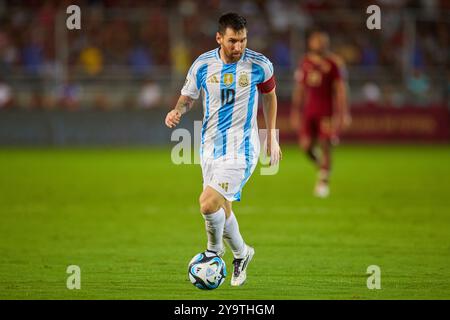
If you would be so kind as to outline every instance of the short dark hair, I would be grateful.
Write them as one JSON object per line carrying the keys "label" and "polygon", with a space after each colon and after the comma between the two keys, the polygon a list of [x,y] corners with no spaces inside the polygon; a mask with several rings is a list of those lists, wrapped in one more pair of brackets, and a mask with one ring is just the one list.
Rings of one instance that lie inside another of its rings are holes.
{"label": "short dark hair", "polygon": [[247,22],[245,18],[240,15],[236,13],[231,12],[229,13],[224,14],[219,18],[218,27],[218,32],[222,34],[222,35],[225,34],[226,29],[229,28],[233,29],[235,31],[239,31],[245,29],[247,25]]}

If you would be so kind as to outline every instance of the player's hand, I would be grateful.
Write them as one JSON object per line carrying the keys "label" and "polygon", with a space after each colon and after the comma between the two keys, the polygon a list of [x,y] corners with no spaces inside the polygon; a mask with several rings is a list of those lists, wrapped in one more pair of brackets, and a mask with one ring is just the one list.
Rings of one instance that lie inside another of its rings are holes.
{"label": "player's hand", "polygon": [[334,117],[333,116],[331,129],[330,136],[330,141],[332,146],[336,146],[339,145],[340,142],[339,135],[342,129],[343,123],[343,117],[342,115],[338,115]]}
{"label": "player's hand", "polygon": [[181,114],[178,110],[174,109],[167,114],[165,121],[166,126],[170,128],[174,128],[177,124],[178,125],[181,119]]}
{"label": "player's hand", "polygon": [[277,165],[282,158],[282,153],[278,142],[275,135],[269,135],[266,141],[265,148],[266,153],[270,158],[270,166],[272,166]]}
{"label": "player's hand", "polygon": [[337,117],[333,120],[335,131],[337,131],[337,133],[339,133],[348,129],[351,124],[352,120],[351,116],[349,112],[348,112],[335,116]]}
{"label": "player's hand", "polygon": [[342,129],[345,130],[349,128],[352,122],[352,118],[350,113],[348,112],[347,112],[343,115],[342,124]]}
{"label": "player's hand", "polygon": [[332,146],[336,146],[339,145],[340,141],[338,134],[334,133],[333,133],[330,138],[330,141]]}

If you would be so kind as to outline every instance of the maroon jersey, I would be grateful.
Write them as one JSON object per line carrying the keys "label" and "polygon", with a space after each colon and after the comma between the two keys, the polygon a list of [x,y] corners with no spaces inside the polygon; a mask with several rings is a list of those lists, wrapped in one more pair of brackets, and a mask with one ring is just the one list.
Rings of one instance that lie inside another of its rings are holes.
{"label": "maroon jersey", "polygon": [[330,57],[321,57],[317,55],[311,55],[307,55],[300,61],[298,69],[296,73],[296,80],[301,82],[304,87],[305,96],[304,107],[304,114],[308,116],[328,117],[332,115],[333,111],[333,85],[334,81],[342,78],[340,70],[335,61]]}

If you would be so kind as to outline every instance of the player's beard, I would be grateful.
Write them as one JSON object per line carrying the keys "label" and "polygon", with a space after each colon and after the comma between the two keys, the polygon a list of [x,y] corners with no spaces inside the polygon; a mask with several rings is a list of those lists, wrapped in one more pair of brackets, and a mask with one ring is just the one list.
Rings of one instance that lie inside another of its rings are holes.
{"label": "player's beard", "polygon": [[242,56],[242,51],[241,53],[237,53],[229,52],[229,53],[224,49],[223,51],[226,57],[231,63],[235,63],[235,62],[239,61]]}
{"label": "player's beard", "polygon": [[230,59],[234,62],[235,62],[239,61],[242,55],[242,53],[238,53],[240,54],[232,54],[232,59]]}

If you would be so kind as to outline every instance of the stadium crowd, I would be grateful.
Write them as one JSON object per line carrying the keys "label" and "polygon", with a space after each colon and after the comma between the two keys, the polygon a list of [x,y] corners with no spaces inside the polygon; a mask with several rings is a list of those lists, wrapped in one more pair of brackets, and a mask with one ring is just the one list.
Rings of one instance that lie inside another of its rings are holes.
{"label": "stadium crowd", "polygon": [[[111,104],[106,87],[125,88],[120,106],[138,106],[148,108],[160,106],[169,101],[166,93],[174,89],[174,79],[182,79],[195,58],[215,45],[214,34],[217,15],[224,11],[237,10],[249,19],[249,46],[267,55],[276,67],[280,79],[288,88],[301,51],[304,35],[299,31],[319,27],[329,31],[333,50],[344,59],[349,69],[350,81],[356,83],[358,88],[352,98],[374,102],[387,101],[400,105],[408,99],[426,105],[435,95],[440,102],[448,98],[450,70],[449,65],[449,2],[444,0],[425,1],[413,0],[345,1],[321,0],[291,1],[272,0],[242,1],[205,0],[153,1],[135,0],[75,1],[82,9],[82,30],[65,30],[66,9],[73,1],[30,0],[19,4],[8,0],[0,2],[0,108],[11,107],[60,108],[77,109],[88,101],[100,109],[109,109]],[[365,27],[366,7],[377,3],[382,9],[382,30],[369,31]],[[414,25],[414,32],[410,35],[402,13],[407,13]],[[281,98],[289,99],[289,90],[281,91]],[[85,98],[95,91],[91,101]]]}

